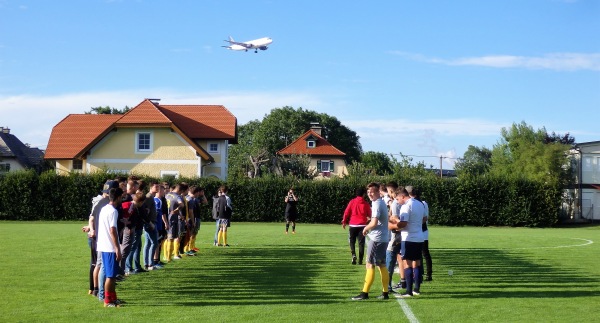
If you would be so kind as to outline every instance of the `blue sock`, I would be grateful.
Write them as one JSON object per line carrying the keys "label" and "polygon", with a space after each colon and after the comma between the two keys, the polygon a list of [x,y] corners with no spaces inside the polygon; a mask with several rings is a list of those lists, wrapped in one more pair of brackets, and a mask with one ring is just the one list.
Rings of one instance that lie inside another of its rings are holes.
{"label": "blue sock", "polygon": [[412,294],[413,286],[413,268],[409,267],[410,268],[405,268],[404,273],[405,271],[406,287],[406,293],[408,294]]}
{"label": "blue sock", "polygon": [[421,271],[419,267],[415,267],[417,268],[413,268],[414,280],[414,290],[419,291],[420,291],[420,284],[421,282],[420,277],[420,273]]}

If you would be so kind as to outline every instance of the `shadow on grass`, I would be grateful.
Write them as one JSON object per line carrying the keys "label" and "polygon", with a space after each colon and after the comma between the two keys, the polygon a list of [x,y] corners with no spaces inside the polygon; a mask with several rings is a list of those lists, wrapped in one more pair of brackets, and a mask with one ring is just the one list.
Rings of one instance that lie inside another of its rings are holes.
{"label": "shadow on grass", "polygon": [[[447,290],[434,290],[427,294],[428,297],[437,298],[561,298],[600,296],[600,278],[563,267],[558,263],[552,266],[536,263],[524,256],[502,250],[492,249],[487,250],[483,249],[463,250],[438,249],[432,255],[434,262],[434,269],[439,268],[452,269],[455,273],[452,277],[446,276],[442,279],[447,281],[449,286],[456,286]],[[568,263],[569,259],[560,259],[560,261]],[[569,263],[569,267],[576,266],[576,263]],[[444,271],[437,276],[447,275]]]}
{"label": "shadow on grass", "polygon": [[209,250],[210,254],[200,255],[191,259],[180,260],[175,264],[170,264],[163,270],[148,274],[136,275],[124,283],[124,289],[135,290],[135,294],[128,298],[128,305],[181,306],[195,306],[289,304],[316,304],[339,303],[341,298],[323,290],[323,285],[328,289],[347,289],[346,280],[336,280],[334,271],[330,281],[323,272],[323,267],[328,263],[327,250],[296,248],[278,248],[216,248]]}

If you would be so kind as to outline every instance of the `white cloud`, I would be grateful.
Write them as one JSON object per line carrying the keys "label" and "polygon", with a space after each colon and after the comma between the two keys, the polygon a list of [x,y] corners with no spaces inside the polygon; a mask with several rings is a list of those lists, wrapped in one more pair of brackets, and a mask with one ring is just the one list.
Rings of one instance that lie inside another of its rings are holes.
{"label": "white cloud", "polygon": [[364,133],[364,137],[386,135],[411,135],[417,133],[430,133],[432,132],[446,136],[486,136],[499,135],[501,128],[510,126],[510,124],[505,124],[479,119],[447,119],[439,120],[435,119],[425,120],[395,119],[382,119],[378,120],[348,120],[343,123],[358,132]]}
{"label": "white cloud", "polygon": [[300,106],[304,105],[317,106],[322,105],[321,99],[309,93],[289,92],[253,92],[241,93],[237,91],[184,93],[161,89],[139,90],[104,92],[70,93],[58,95],[40,96],[29,95],[7,96],[0,95],[0,126],[11,128],[11,133],[15,135],[22,141],[36,147],[45,148],[47,144],[52,128],[69,114],[82,114],[94,107],[107,105],[115,108],[134,107],[145,98],[160,98],[162,104],[213,104],[224,105],[238,118],[238,124],[243,124],[251,120],[260,119],[272,109],[288,105],[293,106]]}
{"label": "white cloud", "polygon": [[398,51],[392,51],[390,54],[398,55],[411,60],[420,61],[430,63],[457,66],[480,66],[501,68],[547,69],[561,71],[570,71],[585,70],[600,71],[600,53],[593,53],[589,54],[583,53],[552,53],[537,57],[533,56],[493,55],[474,57],[467,57],[452,59],[444,59],[432,57],[427,57],[419,54],[409,53]]}

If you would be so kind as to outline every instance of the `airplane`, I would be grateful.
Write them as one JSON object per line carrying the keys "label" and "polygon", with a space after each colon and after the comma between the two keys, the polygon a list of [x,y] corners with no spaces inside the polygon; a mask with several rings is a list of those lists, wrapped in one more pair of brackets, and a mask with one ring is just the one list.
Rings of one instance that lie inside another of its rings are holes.
{"label": "airplane", "polygon": [[245,42],[236,42],[230,35],[228,40],[223,40],[231,45],[227,46],[221,46],[231,50],[239,51],[243,50],[247,52],[250,49],[254,49],[256,54],[258,51],[258,49],[263,50],[267,50],[269,45],[274,41],[271,38],[267,37],[262,38]]}

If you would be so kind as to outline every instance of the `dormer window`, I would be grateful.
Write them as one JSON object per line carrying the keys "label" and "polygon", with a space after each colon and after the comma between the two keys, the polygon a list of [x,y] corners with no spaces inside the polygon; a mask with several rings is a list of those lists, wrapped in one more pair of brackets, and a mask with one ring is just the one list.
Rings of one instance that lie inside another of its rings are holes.
{"label": "dormer window", "polygon": [[316,148],[317,138],[315,136],[311,135],[310,135],[306,138],[305,139],[307,144],[307,148]]}

